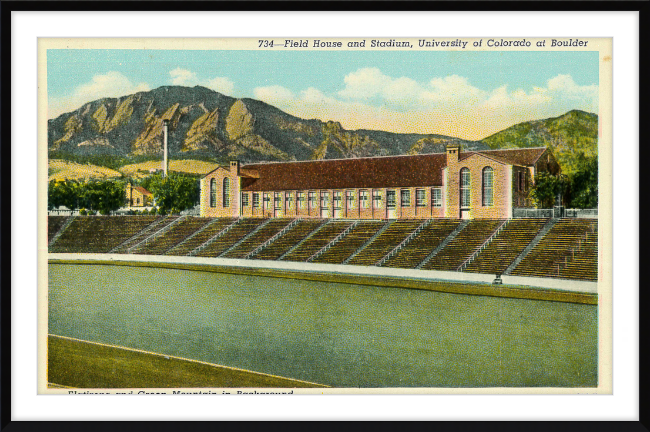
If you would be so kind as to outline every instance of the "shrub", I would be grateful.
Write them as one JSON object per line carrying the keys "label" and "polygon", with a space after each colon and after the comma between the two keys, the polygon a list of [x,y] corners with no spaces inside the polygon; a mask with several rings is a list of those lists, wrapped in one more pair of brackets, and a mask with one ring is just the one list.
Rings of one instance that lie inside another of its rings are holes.
{"label": "shrub", "polygon": [[79,211],[79,214],[83,216],[87,215],[87,210],[85,208],[81,208]]}
{"label": "shrub", "polygon": [[172,214],[176,215],[180,213],[180,212],[181,211],[176,208],[172,208],[170,212]]}
{"label": "shrub", "polygon": [[164,208],[160,208],[159,210],[158,208],[158,214],[162,216],[165,216],[167,213],[165,209]]}
{"label": "shrub", "polygon": [[149,211],[150,215],[155,215],[157,214],[157,210],[154,206],[150,211],[150,213]]}
{"label": "shrub", "polygon": [[110,211],[106,209],[102,209],[98,212],[100,212],[100,215],[107,215],[111,212]]}

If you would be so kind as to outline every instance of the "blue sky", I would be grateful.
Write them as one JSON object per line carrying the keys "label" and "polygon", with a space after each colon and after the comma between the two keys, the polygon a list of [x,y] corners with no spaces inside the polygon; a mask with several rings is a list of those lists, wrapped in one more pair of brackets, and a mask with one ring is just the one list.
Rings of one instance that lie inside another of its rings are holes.
{"label": "blue sky", "polygon": [[115,97],[164,85],[202,85],[231,96],[261,99],[299,117],[339,121],[347,128],[383,129],[398,132],[440,133],[477,139],[520,121],[559,115],[571,109],[580,109],[598,113],[598,52],[352,51],[241,51],[163,50],[48,50],[48,101],[50,118],[75,109],[87,102],[102,97]]}

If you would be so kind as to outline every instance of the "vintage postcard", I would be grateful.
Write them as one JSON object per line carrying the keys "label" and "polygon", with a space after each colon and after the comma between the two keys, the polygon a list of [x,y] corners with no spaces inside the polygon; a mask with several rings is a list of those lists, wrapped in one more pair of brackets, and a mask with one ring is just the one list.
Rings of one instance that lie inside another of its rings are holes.
{"label": "vintage postcard", "polygon": [[516,393],[611,394],[612,39],[600,38],[473,38],[430,36],[421,38],[39,39],[39,392],[43,394],[137,394]]}

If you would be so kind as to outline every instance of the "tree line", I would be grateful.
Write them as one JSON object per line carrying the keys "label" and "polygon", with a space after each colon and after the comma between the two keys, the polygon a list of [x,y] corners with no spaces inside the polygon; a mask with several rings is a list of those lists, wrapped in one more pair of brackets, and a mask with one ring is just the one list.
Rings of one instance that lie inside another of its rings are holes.
{"label": "tree line", "polygon": [[71,210],[83,210],[83,213],[95,214],[97,212],[102,215],[106,215],[127,205],[126,187],[128,183],[142,186],[153,194],[155,207],[161,214],[170,213],[176,213],[193,207],[199,202],[200,190],[198,179],[194,176],[176,173],[171,173],[166,178],[158,173],[140,180],[129,179],[117,180],[112,179],[83,181],[69,180],[60,181],[54,180],[50,181],[48,187],[48,210],[64,206]]}
{"label": "tree line", "polygon": [[559,175],[555,176],[544,172],[535,174],[535,183],[531,191],[531,197],[534,203],[537,208],[552,208],[556,203],[557,196],[561,197],[562,204],[569,208],[590,209],[594,209],[598,207],[598,156],[588,157],[581,155],[578,157],[577,170],[570,175]]}

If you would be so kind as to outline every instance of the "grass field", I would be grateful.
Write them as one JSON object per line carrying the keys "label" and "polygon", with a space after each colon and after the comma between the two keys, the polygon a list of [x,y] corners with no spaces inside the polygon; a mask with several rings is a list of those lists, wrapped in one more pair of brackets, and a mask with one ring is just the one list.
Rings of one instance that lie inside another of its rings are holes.
{"label": "grass field", "polygon": [[240,387],[311,388],[324,386],[290,379],[166,356],[68,339],[50,335],[48,339],[48,380],[51,388],[149,388],[207,388]]}
{"label": "grass field", "polygon": [[[219,165],[215,163],[196,160],[170,160],[169,165],[169,170],[175,172],[204,175],[218,167]],[[148,176],[151,169],[160,169],[162,165],[162,160],[157,160],[155,161],[148,161],[134,164],[126,165],[120,168],[120,172],[129,177],[141,177]]]}
{"label": "grass field", "polygon": [[[598,383],[598,310],[597,305],[480,295],[471,295],[415,289],[400,289],[356,283],[283,278],[249,274],[234,274],[174,269],[104,265],[74,265],[49,263],[48,328],[51,334],[166,355],[339,387],[595,387]],[[107,372],[119,370],[122,366],[107,352],[88,362]],[[68,354],[59,360],[64,368],[78,375],[85,367],[80,356]],[[143,378],[154,368],[145,362],[139,365]],[[67,381],[49,380],[67,386]]]}
{"label": "grass field", "polygon": [[48,163],[48,181],[57,180],[67,180],[101,179],[116,178],[121,177],[122,173],[108,168],[90,164],[81,164],[69,161],[58,159],[50,159]]}

